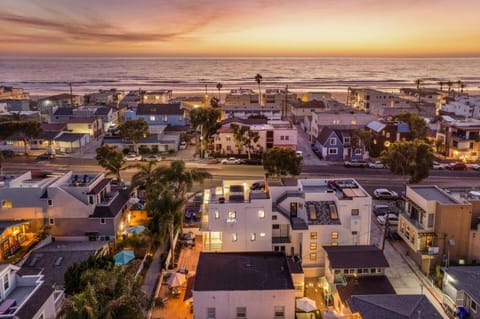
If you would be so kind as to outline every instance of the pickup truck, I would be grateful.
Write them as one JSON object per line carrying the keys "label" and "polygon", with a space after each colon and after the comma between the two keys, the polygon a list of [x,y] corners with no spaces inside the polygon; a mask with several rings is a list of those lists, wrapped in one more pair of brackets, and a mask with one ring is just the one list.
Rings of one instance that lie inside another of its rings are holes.
{"label": "pickup truck", "polygon": [[346,161],[344,162],[344,166],[347,167],[359,167],[363,168],[368,167],[368,162],[367,162],[363,160],[359,160],[353,159],[354,160]]}

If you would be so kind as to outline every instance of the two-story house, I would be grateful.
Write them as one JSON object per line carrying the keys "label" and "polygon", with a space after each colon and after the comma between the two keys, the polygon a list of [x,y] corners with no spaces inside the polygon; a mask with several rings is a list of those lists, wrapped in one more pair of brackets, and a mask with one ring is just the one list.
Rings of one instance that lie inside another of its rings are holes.
{"label": "two-story house", "polygon": [[378,118],[374,115],[361,112],[348,112],[348,113],[328,111],[329,112],[313,112],[311,118],[311,122],[305,122],[305,126],[310,136],[311,141],[315,140],[319,135],[323,127],[327,126],[333,129],[359,129],[365,127],[366,124]]}
{"label": "two-story house", "polygon": [[169,103],[172,98],[172,90],[157,90],[155,91],[141,91],[140,94],[140,98],[141,104],[165,104]]}
{"label": "two-story house", "polygon": [[455,120],[448,116],[442,116],[443,119],[440,123],[440,127],[436,135],[441,144],[440,148],[447,157],[452,159],[472,162],[480,160],[480,120],[470,119],[472,120]]}
{"label": "two-story house", "polygon": [[410,140],[410,129],[407,123],[391,121],[370,121],[366,126],[366,130],[372,133],[372,138],[373,146],[372,144],[373,153],[380,154],[382,150],[389,147],[391,143],[403,140]]}
{"label": "two-story house", "polygon": [[472,206],[469,202],[457,199],[451,196],[443,190],[436,186],[422,185],[407,185],[403,208],[399,214],[398,233],[409,248],[409,255],[419,266],[424,273],[429,274],[436,264],[441,264],[446,266],[450,263],[461,263],[468,259],[469,240],[472,217]]}
{"label": "two-story house", "polygon": [[368,88],[349,88],[348,91],[347,104],[352,108],[376,115],[380,115],[384,113],[384,109],[392,108],[407,111],[415,110],[415,103],[409,99],[401,98],[398,94],[390,93]]}
{"label": "two-story house", "polygon": [[358,145],[352,145],[351,141],[352,139],[352,130],[344,129],[332,129],[326,125],[320,132],[318,138],[313,141],[313,147],[316,151],[316,153],[320,155],[322,159],[329,160],[344,160],[348,158],[351,159],[363,159],[364,154],[365,152],[363,147]]}
{"label": "two-story house", "polygon": [[265,118],[268,120],[282,120],[282,112],[280,106],[267,106],[251,105],[247,106],[239,105],[231,105],[222,107],[222,119],[235,118],[247,119],[252,118]]}
{"label": "two-story house", "polygon": [[276,253],[271,252],[222,252],[214,253],[202,252],[199,258],[193,291],[193,311],[195,318],[202,319],[225,318],[287,319],[295,317],[295,292],[289,265],[286,256],[281,253]]}
{"label": "two-story house", "polygon": [[4,86],[0,86],[0,99],[18,99],[20,100],[25,99],[29,99],[30,97],[28,92],[25,92],[23,88],[19,88]]}
{"label": "two-story house", "polygon": [[0,212],[0,220],[7,221],[22,219],[30,222],[29,232],[37,232],[47,226],[50,234],[58,239],[67,238],[71,240],[111,241],[124,234],[129,222],[128,211],[128,192],[121,190],[113,190],[110,184],[111,180],[100,174],[68,172],[61,176],[32,176],[31,171],[26,173],[14,179],[7,181],[0,189],[0,198],[2,205]]}
{"label": "two-story house", "polygon": [[130,110],[125,112],[125,120],[131,120],[138,119],[142,118],[148,123],[149,127],[162,126],[187,126],[188,124],[187,118],[184,110],[181,103],[173,103],[163,104],[157,103],[159,104],[140,104],[136,110]]}
{"label": "two-story house", "polygon": [[205,190],[201,227],[204,251],[279,251],[300,259],[306,277],[314,277],[322,274],[325,261],[323,245],[355,245],[368,244],[370,237],[371,199],[367,192],[355,181],[351,179],[322,180],[318,179],[301,179],[290,184],[265,184],[259,189],[251,189],[255,181],[224,181],[222,186]]}
{"label": "two-story house", "polygon": [[245,89],[239,88],[241,89],[232,89],[227,95],[226,93],[224,106],[228,107],[231,106],[260,106],[258,92],[254,92],[253,90],[249,89]]}

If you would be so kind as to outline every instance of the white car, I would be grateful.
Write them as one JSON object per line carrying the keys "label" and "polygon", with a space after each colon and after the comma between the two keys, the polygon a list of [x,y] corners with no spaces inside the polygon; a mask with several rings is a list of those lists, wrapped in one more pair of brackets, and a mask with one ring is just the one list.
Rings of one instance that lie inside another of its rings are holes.
{"label": "white car", "polygon": [[384,225],[388,215],[388,225],[398,225],[398,216],[394,214],[390,213],[390,214],[381,215],[377,217],[377,220],[379,224]]}
{"label": "white car", "polygon": [[380,161],[376,161],[374,162],[370,162],[368,165],[369,168],[374,168],[381,169],[385,168],[385,165]]}
{"label": "white car", "polygon": [[398,194],[395,191],[389,190],[385,188],[381,188],[379,189],[375,189],[373,193],[374,197],[377,199],[394,200],[398,198]]}
{"label": "white car", "polygon": [[145,156],[141,159],[144,161],[157,161],[157,162],[162,160],[162,157],[158,155],[147,155],[149,156]]}
{"label": "white car", "polygon": [[228,164],[232,165],[239,164],[241,163],[240,159],[238,159],[234,157],[229,157],[231,158],[223,159],[221,162],[221,164]]}
{"label": "white car", "polygon": [[445,164],[434,161],[432,164],[432,169],[440,170],[445,169],[447,168],[448,164]]}
{"label": "white car", "polygon": [[187,147],[187,143],[185,141],[181,141],[179,147],[180,150],[185,150]]}
{"label": "white car", "polygon": [[138,161],[142,160],[142,156],[140,155],[138,155],[134,153],[131,153],[127,154],[124,158],[125,161]]}

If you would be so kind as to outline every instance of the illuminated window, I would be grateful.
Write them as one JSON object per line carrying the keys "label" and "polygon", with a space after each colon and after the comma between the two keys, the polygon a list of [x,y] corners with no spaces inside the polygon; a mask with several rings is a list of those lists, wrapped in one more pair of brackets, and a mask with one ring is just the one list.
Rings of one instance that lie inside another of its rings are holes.
{"label": "illuminated window", "polygon": [[359,214],[359,209],[352,209],[351,211],[351,215],[354,216],[358,216]]}
{"label": "illuminated window", "polygon": [[256,239],[256,233],[251,233],[251,241],[255,241]]}
{"label": "illuminated window", "polygon": [[316,250],[317,248],[317,243],[310,243],[310,250]]}
{"label": "illuminated window", "polygon": [[160,96],[155,96],[155,100],[159,100],[160,98]]}
{"label": "illuminated window", "polygon": [[283,306],[275,306],[274,309],[274,318],[277,319],[284,319],[285,317],[285,307]]}
{"label": "illuminated window", "polygon": [[233,233],[232,236],[232,241],[235,242],[238,240],[237,233]]}
{"label": "illuminated window", "polygon": [[338,239],[338,232],[332,232],[331,234],[331,238],[334,239]]}
{"label": "illuminated window", "polygon": [[247,311],[246,307],[237,307],[236,311],[237,313],[236,317],[239,318],[244,318],[248,317],[246,315]]}
{"label": "illuminated window", "polygon": [[262,219],[265,217],[265,211],[263,210],[259,210],[258,212],[258,216],[261,220]]}
{"label": "illuminated window", "polygon": [[310,235],[310,239],[315,240],[317,239],[317,232],[311,232]]}
{"label": "illuminated window", "polygon": [[229,211],[228,214],[228,219],[232,220],[236,219],[236,211]]}
{"label": "illuminated window", "polygon": [[163,115],[163,121],[166,122],[168,121],[168,116],[167,115]]}
{"label": "illuminated window", "polygon": [[260,233],[260,237],[265,237],[267,235],[264,233]]}
{"label": "illuminated window", "polygon": [[317,260],[317,253],[310,253],[310,260],[313,261]]}
{"label": "illuminated window", "polygon": [[357,123],[358,122],[354,119],[352,119],[351,122],[352,125],[356,125]]}
{"label": "illuminated window", "polygon": [[150,121],[155,121],[155,115],[150,115]]}
{"label": "illuminated window", "polygon": [[336,242],[331,242],[331,246],[338,246],[338,243]]}
{"label": "illuminated window", "polygon": [[214,214],[215,214],[215,219],[219,219],[220,215],[219,217],[219,212],[217,209]]}
{"label": "illuminated window", "polygon": [[2,200],[1,205],[2,203],[2,208],[12,208],[13,206],[12,201],[10,200]]}
{"label": "illuminated window", "polygon": [[49,218],[49,223],[50,225],[54,225],[55,223],[55,222],[54,218]]}

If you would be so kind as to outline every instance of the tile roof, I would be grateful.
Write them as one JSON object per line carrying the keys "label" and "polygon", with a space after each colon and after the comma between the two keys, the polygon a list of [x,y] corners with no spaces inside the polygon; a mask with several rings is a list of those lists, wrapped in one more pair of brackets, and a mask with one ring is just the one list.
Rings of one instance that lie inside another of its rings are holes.
{"label": "tile roof", "polygon": [[222,291],[275,290],[293,290],[294,288],[290,272],[285,255],[283,253],[269,252],[223,252],[209,253],[201,252],[199,258],[196,275],[194,291]]}
{"label": "tile roof", "polygon": [[328,138],[335,132],[329,127],[325,127],[327,126],[323,127],[319,134],[317,138],[318,141],[323,145],[327,142]]}
{"label": "tile roof", "polygon": [[144,104],[138,105],[136,113],[138,115],[183,115],[184,111],[181,108],[181,103],[171,103],[169,104]]}
{"label": "tile roof", "polygon": [[357,246],[322,246],[328,256],[332,269],[351,268],[368,268],[373,267],[377,268],[390,267],[382,251],[378,248],[372,245],[361,245]]}
{"label": "tile roof", "polygon": [[42,131],[39,135],[39,136],[34,139],[48,140],[52,140],[60,134],[61,134],[61,131]]}
{"label": "tile roof", "polygon": [[42,283],[42,284],[30,297],[26,302],[15,315],[15,318],[22,319],[29,319],[38,312],[48,299],[54,292],[54,288],[46,283]]}
{"label": "tile roof", "polygon": [[360,295],[352,296],[347,302],[352,312],[359,312],[363,319],[370,319],[383,318],[396,319],[443,318],[441,315],[424,295],[405,295],[386,294],[382,295]]}

